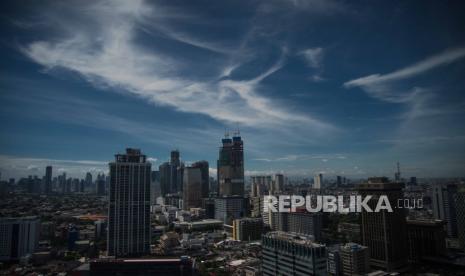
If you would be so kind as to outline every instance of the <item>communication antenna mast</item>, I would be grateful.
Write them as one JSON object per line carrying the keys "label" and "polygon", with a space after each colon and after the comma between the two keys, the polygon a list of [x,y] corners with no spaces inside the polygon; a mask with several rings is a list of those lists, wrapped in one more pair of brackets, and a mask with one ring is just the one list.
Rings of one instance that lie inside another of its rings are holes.
{"label": "communication antenna mast", "polygon": [[225,135],[224,133],[225,138],[229,138],[229,134],[230,135],[228,130],[226,128],[225,131]]}
{"label": "communication antenna mast", "polygon": [[239,125],[240,124],[236,123],[236,129],[234,133],[234,136],[240,136],[240,132]]}

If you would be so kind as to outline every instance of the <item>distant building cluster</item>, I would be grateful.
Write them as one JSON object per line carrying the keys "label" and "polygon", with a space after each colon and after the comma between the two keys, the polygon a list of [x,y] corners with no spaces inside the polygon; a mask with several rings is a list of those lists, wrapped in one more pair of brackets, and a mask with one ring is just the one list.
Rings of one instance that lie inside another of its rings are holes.
{"label": "distant building cluster", "polygon": [[[34,269],[56,273],[73,271],[73,275],[137,275],[151,273],[155,275],[208,275],[219,272],[229,275],[394,275],[411,272],[420,267],[448,275],[465,269],[465,182],[459,179],[449,180],[403,179],[398,168],[393,182],[386,177],[373,177],[361,180],[355,180],[336,175],[332,178],[317,172],[312,179],[290,179],[283,173],[244,177],[244,142],[238,132],[231,137],[226,136],[222,139],[218,154],[216,178],[211,176],[209,163],[203,160],[190,163],[182,162],[180,150],[171,151],[169,160],[155,168],[141,149],[128,148],[124,153],[116,154],[114,160],[110,162],[108,175],[98,174],[94,180],[92,173],[87,173],[84,179],[69,178],[64,171],[54,178],[53,167],[47,166],[43,177],[31,176],[17,180],[1,181],[0,194],[5,200],[0,203],[0,261],[12,264],[6,268],[10,273],[25,272]],[[309,212],[304,208],[297,208],[290,212],[275,212],[263,210],[265,195],[320,195],[340,196],[371,195],[371,199],[365,203],[374,210],[379,197],[386,196],[391,203],[397,203],[393,211],[346,213]],[[422,204],[413,208],[410,204],[420,199]]]}

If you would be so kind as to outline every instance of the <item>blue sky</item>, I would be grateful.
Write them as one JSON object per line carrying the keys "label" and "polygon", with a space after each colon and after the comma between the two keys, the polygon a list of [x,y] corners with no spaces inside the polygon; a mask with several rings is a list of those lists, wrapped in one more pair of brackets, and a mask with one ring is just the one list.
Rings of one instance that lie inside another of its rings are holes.
{"label": "blue sky", "polygon": [[45,165],[52,164],[56,172],[67,171],[69,175],[80,176],[87,171],[97,172],[106,169],[106,163],[127,147],[140,147],[156,166],[168,159],[170,149],[178,148],[184,161],[208,160],[214,173],[220,141],[226,130],[240,129],[244,141],[247,174],[282,172],[288,175],[304,176],[316,173],[362,177],[373,175],[392,175],[399,160],[405,177],[464,176],[465,160],[465,7],[461,1],[281,1],[61,1],[31,2],[1,1],[0,99],[1,105],[0,168],[4,177],[34,174],[43,175]]}

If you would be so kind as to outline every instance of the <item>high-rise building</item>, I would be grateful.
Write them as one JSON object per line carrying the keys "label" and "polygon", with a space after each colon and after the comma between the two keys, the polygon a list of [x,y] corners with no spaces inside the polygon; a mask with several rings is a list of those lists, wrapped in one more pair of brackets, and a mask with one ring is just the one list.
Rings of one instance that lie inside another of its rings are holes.
{"label": "high-rise building", "polygon": [[202,175],[201,168],[195,167],[184,167],[184,175],[183,179],[184,183],[183,194],[183,210],[190,210],[190,208],[200,208],[202,204]]}
{"label": "high-rise building", "polygon": [[222,139],[222,146],[219,151],[219,157],[217,163],[218,194],[220,196],[244,196],[244,165],[243,142],[239,134],[235,134],[232,139],[227,136]]}
{"label": "high-rise building", "polygon": [[333,276],[341,276],[342,274],[341,262],[340,257],[340,249],[338,245],[330,247],[327,248],[327,269],[328,275]]}
{"label": "high-rise building", "polygon": [[368,247],[364,246],[354,243],[348,243],[343,246],[341,246],[340,251],[340,255],[342,266],[342,271],[343,275],[364,275],[369,272],[369,251]]}
{"label": "high-rise building", "polygon": [[461,187],[455,196],[455,200],[457,217],[457,228],[462,230],[458,232],[459,245],[462,250],[465,251],[465,230],[464,232],[465,226],[465,187]]}
{"label": "high-rise building", "polygon": [[446,240],[445,242],[446,234],[444,228],[445,222],[440,220],[423,220],[417,219],[413,220],[407,219],[407,238],[409,257],[409,262],[416,262],[420,261],[422,257],[432,257],[444,255],[446,252]]}
{"label": "high-rise building", "polygon": [[337,176],[336,179],[336,187],[338,187],[342,186],[342,177],[341,176]]}
{"label": "high-rise building", "polygon": [[231,196],[229,197],[223,197],[215,198],[215,218],[224,222],[225,224],[232,225],[233,220],[240,218],[244,216],[245,210],[244,198],[239,196]]}
{"label": "high-rise building", "polygon": [[314,181],[313,188],[316,189],[322,189],[323,187],[323,175],[321,173],[314,175]]}
{"label": "high-rise building", "polygon": [[170,161],[164,163],[159,166],[160,176],[160,181],[161,195],[164,196],[168,194],[174,194],[178,193],[182,191],[183,177],[183,172],[184,166],[180,159],[180,152],[177,150],[172,150],[170,156]]}
{"label": "high-rise building", "polygon": [[442,220],[446,221],[446,228],[448,236],[453,238],[457,238],[457,217],[456,208],[455,204],[454,197],[457,192],[457,184],[437,184],[432,186],[432,190],[433,214],[436,219]]}
{"label": "high-rise building", "polygon": [[275,174],[271,191],[273,194],[279,192],[283,191],[284,187],[284,175],[282,174]]}
{"label": "high-rise building", "polygon": [[372,266],[378,267],[388,271],[392,271],[404,268],[407,262],[407,249],[405,240],[407,236],[406,219],[405,209],[399,208],[394,208],[397,204],[398,200],[402,198],[402,193],[403,183],[390,183],[386,177],[369,178],[367,183],[359,184],[358,189],[359,194],[363,197],[370,195],[372,197],[368,203],[371,209],[375,210],[378,200],[382,196],[386,196],[393,207],[393,213],[384,209],[377,212],[369,212],[362,209],[361,218],[361,228],[362,244],[370,248],[370,262]]}
{"label": "high-rise building", "polygon": [[115,154],[115,161],[109,164],[110,174],[110,193],[108,223],[108,239],[107,243],[109,255],[117,257],[124,256],[135,256],[150,253],[150,192],[151,163],[146,161],[146,156],[142,154],[139,149],[133,149],[127,148],[125,154]]}
{"label": "high-rise building", "polygon": [[264,276],[285,275],[327,275],[326,262],[326,246],[312,242],[310,238],[292,233],[282,232],[270,232],[262,236],[262,271]]}
{"label": "high-rise building", "polygon": [[52,166],[47,166],[46,169],[44,185],[44,193],[46,194],[50,194],[52,191]]}
{"label": "high-rise building", "polygon": [[19,218],[0,218],[0,260],[3,261],[19,260],[20,258],[33,253],[37,248],[40,235],[40,219],[37,217],[21,217]]}
{"label": "high-rise building", "polygon": [[151,174],[151,203],[154,204],[156,203],[156,199],[161,196],[160,176],[160,172],[158,171],[152,171]]}
{"label": "high-rise building", "polygon": [[322,213],[311,213],[306,211],[306,209],[299,209],[294,212],[276,212],[272,213],[272,217],[270,225],[271,229],[277,231],[292,232],[305,235],[312,237],[315,241],[319,241],[321,239],[322,223]]}
{"label": "high-rise building", "polygon": [[233,221],[233,239],[241,241],[249,241],[260,240],[263,233],[263,220],[260,218],[240,218],[242,219],[237,219]]}
{"label": "high-rise building", "polygon": [[94,190],[93,183],[93,178],[91,173],[89,172],[86,173],[85,182],[85,190],[89,191],[89,190],[93,192],[97,192],[97,189]]}
{"label": "high-rise building", "polygon": [[209,164],[207,161],[203,160],[202,161],[198,161],[192,164],[191,167],[195,168],[199,168],[201,173],[201,197],[204,198],[208,198],[209,196],[209,182],[210,178],[209,173]]}

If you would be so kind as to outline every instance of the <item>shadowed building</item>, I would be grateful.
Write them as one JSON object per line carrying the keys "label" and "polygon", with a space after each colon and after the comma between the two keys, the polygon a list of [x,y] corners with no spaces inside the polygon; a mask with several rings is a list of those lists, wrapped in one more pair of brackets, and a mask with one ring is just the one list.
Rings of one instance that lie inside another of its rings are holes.
{"label": "shadowed building", "polygon": [[[359,194],[363,197],[370,195],[373,196],[368,203],[373,212],[362,211],[361,216],[361,232],[362,244],[370,249],[370,265],[381,268],[387,271],[393,271],[403,269],[407,262],[407,245],[406,240],[407,236],[406,219],[405,209],[396,208],[398,200],[402,198],[402,193],[403,183],[390,183],[386,177],[378,177],[374,178],[369,178],[367,183],[360,184],[358,187]],[[374,212],[378,201],[379,197],[386,194],[394,212],[388,212],[388,210],[380,210],[380,212]]]}
{"label": "shadowed building", "polygon": [[219,158],[217,162],[218,196],[244,196],[244,166],[243,143],[240,136],[236,135],[232,139],[227,136],[222,139],[222,146],[219,151]]}
{"label": "shadowed building", "polygon": [[136,256],[150,253],[150,193],[151,171],[151,163],[146,161],[146,156],[141,154],[140,149],[127,149],[125,154],[115,154],[115,162],[109,163],[110,173],[110,194],[108,224],[108,255],[117,257],[122,256]]}

